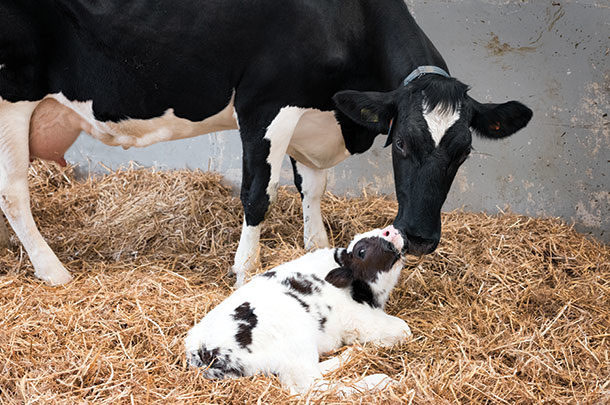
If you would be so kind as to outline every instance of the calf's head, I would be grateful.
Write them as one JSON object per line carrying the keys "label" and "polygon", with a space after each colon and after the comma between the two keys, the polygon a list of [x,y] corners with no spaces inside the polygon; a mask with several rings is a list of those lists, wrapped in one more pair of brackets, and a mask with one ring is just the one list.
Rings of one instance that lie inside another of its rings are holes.
{"label": "calf's head", "polygon": [[336,249],[335,260],[341,266],[329,272],[325,279],[328,282],[339,288],[351,287],[352,297],[359,302],[365,302],[374,307],[383,307],[398,278],[402,265],[400,261],[400,252],[403,247],[403,240],[394,228],[389,227],[385,229],[376,229],[356,236],[347,249]]}
{"label": "calf's head", "polygon": [[467,94],[468,87],[454,78],[449,78],[434,74],[428,74],[420,77],[407,85],[390,92],[371,92],[343,91],[334,95],[336,107],[351,120],[377,134],[388,133],[386,146],[391,145],[395,185],[399,208],[394,224],[404,239],[403,253],[422,255],[434,251],[440,239],[441,230],[440,211],[458,169],[471,153],[472,132],[483,138],[496,139],[507,137],[527,125],[532,116],[532,111],[518,101],[511,101],[501,104],[479,103]]}

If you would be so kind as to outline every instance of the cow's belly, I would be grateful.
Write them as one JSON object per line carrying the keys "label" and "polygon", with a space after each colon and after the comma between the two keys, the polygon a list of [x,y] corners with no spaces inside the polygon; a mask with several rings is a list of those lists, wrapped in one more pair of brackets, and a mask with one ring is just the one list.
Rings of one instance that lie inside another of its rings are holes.
{"label": "cow's belly", "polygon": [[346,148],[341,129],[336,120],[333,112],[328,112],[312,109],[308,109],[300,118],[291,139],[287,152],[293,158],[303,164],[312,168],[325,169],[335,166],[351,155]]}
{"label": "cow's belly", "polygon": [[150,119],[127,119],[117,122],[104,122],[95,120],[92,109],[92,102],[75,102],[67,99],[61,93],[48,96],[40,102],[32,114],[30,124],[30,156],[65,163],[62,156],[74,142],[82,130],[108,145],[115,146],[121,146],[126,149],[132,147],[143,147],[159,142],[187,138],[218,131],[238,128],[234,114],[233,97],[228,101],[227,106],[216,114],[201,121],[195,122],[175,116],[172,109],[168,109],[162,116]]}

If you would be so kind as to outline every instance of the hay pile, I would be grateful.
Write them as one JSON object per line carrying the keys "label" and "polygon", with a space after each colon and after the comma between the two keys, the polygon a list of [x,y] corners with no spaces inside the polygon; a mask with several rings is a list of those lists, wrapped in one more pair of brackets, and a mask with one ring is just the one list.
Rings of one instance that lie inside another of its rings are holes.
{"label": "hay pile", "polygon": [[[242,215],[239,201],[217,175],[185,171],[165,172],[131,169],[76,183],[70,170],[60,171],[53,166],[37,163],[32,169],[31,183],[34,215],[44,236],[77,279],[66,287],[51,288],[34,279],[31,266],[19,243],[0,255],[0,403],[180,403],[193,401],[211,403],[285,403],[291,399],[275,378],[260,377],[218,382],[205,380],[184,364],[183,337],[192,324],[230,293],[232,280],[226,276],[240,233]],[[386,310],[408,321],[416,339],[391,350],[366,347],[363,353],[331,377],[338,380],[382,371],[401,381],[401,386],[383,393],[360,397],[356,401],[394,403],[513,403],[558,402],[605,403],[610,401],[610,247],[583,237],[558,220],[509,215],[492,216],[454,212],[443,216],[443,238],[437,251],[422,260],[410,260]],[[357,232],[390,224],[397,208],[394,200],[375,197],[348,200],[327,194],[322,207],[333,242],[342,246]],[[266,268],[301,255],[302,222],[298,194],[284,189],[262,233],[262,264]],[[313,398],[325,402],[340,402],[339,397],[327,394]]]}

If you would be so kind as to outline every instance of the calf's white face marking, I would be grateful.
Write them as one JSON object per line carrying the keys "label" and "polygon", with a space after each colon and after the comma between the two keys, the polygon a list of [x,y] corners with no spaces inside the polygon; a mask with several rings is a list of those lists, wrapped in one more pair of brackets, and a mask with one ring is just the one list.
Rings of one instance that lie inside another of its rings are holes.
{"label": "calf's white face marking", "polygon": [[460,112],[459,108],[455,110],[449,108],[445,108],[439,103],[431,112],[425,101],[423,104],[423,116],[427,123],[431,135],[436,147],[437,147],[449,128],[460,118]]}

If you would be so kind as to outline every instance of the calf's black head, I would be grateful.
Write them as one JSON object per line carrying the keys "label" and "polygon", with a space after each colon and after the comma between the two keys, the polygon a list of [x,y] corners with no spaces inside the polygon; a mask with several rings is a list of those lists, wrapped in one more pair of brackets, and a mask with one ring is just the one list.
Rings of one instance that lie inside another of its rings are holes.
{"label": "calf's black head", "polygon": [[479,103],[467,94],[468,87],[454,78],[448,78],[432,73],[420,77],[409,84],[389,92],[371,92],[343,91],[335,94],[334,99],[337,108],[354,122],[377,133],[389,133],[386,145],[391,145],[396,192],[399,208],[394,224],[404,239],[403,253],[422,255],[434,251],[440,239],[441,230],[440,211],[458,169],[471,152],[471,132],[485,138],[498,139],[511,135],[528,124],[533,112],[518,101],[511,101],[501,104]]}

